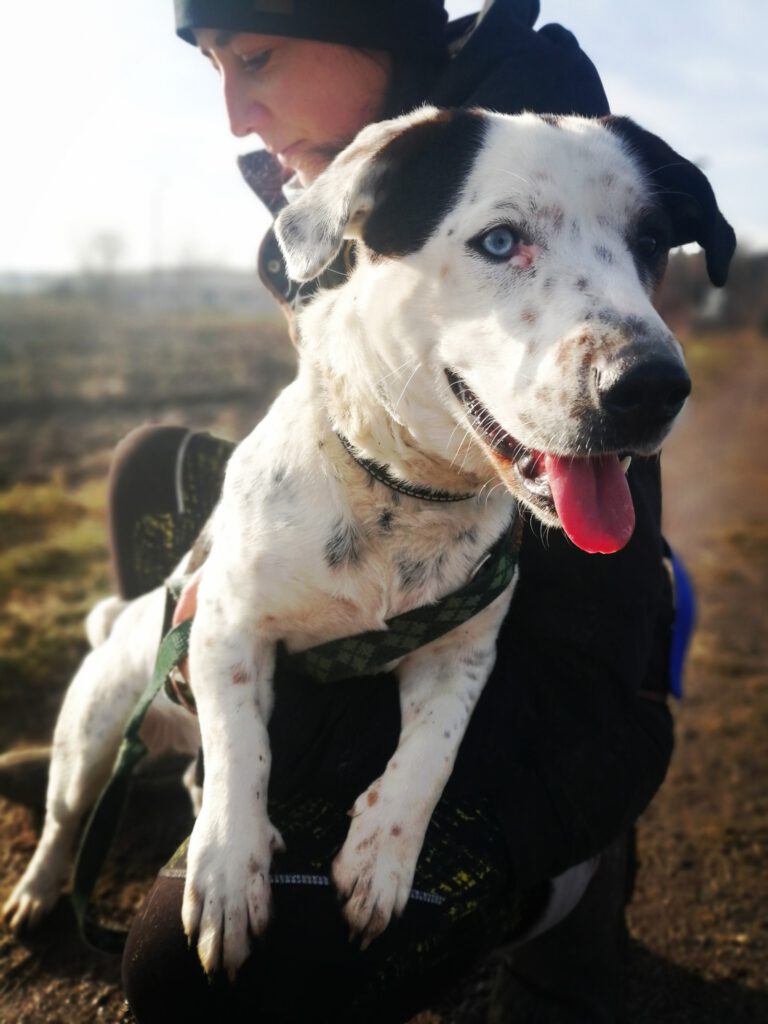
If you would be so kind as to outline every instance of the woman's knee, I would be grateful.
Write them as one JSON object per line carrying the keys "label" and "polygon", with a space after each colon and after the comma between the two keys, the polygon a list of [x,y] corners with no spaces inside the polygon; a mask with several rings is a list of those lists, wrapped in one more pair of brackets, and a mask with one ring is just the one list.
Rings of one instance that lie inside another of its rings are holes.
{"label": "woman's knee", "polygon": [[149,893],[131,927],[123,957],[122,971],[125,994],[133,1012],[140,1024],[178,1020],[189,1022],[208,1019],[216,1004],[216,991],[204,974],[193,948],[189,947],[181,924],[181,906],[184,880],[160,876]]}

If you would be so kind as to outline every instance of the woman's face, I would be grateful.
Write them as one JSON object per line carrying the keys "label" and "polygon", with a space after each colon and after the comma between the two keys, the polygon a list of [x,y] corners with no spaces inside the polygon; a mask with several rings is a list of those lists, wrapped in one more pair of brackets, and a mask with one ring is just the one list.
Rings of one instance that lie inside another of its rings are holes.
{"label": "woman's face", "polygon": [[392,74],[391,58],[385,53],[358,50],[342,45],[292,38],[202,29],[195,32],[198,46],[220,74],[231,131],[239,138],[255,133],[289,173],[294,171],[303,185],[309,184],[362,127],[382,116]]}

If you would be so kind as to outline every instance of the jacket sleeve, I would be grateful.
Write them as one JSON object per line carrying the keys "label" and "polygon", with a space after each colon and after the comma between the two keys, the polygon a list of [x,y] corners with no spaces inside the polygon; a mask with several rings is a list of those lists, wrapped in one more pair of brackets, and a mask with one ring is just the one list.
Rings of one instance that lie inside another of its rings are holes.
{"label": "jacket sleeve", "polygon": [[[598,852],[630,826],[645,809],[665,777],[673,747],[672,719],[664,698],[673,614],[671,588],[663,565],[659,521],[659,473],[657,460],[635,460],[629,474],[638,520],[633,538],[622,552],[610,556],[588,555],[574,548],[558,530],[544,534],[540,526],[529,523],[523,543],[520,581],[499,640],[496,667],[471,721],[457,765],[456,787],[473,778],[491,796],[506,833],[513,876],[523,886],[553,875]],[[659,701],[637,695],[640,690],[657,692]]]}

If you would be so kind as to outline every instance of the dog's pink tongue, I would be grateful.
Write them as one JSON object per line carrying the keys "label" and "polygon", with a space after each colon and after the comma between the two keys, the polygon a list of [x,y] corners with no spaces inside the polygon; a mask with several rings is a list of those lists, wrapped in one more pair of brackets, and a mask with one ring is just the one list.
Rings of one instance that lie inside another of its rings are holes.
{"label": "dog's pink tongue", "polygon": [[626,477],[616,454],[597,458],[564,458],[544,453],[544,462],[555,507],[565,532],[572,542],[581,549],[590,553],[613,553],[624,547],[632,535],[635,524],[634,508]]}

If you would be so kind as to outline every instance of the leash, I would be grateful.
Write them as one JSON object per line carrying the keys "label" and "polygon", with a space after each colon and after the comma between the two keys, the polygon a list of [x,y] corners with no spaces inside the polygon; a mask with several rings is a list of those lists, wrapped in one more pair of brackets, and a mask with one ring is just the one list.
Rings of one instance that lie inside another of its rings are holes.
{"label": "leash", "polygon": [[99,924],[90,912],[90,898],[104,863],[126,801],[130,781],[135,769],[147,754],[147,748],[139,736],[140,727],[149,708],[170,672],[186,656],[192,620],[188,620],[168,631],[176,601],[170,587],[167,592],[163,631],[165,635],[160,646],[152,677],[136,706],[126,727],[110,780],[103,790],[88,820],[78,849],[73,876],[72,903],[81,936],[88,945],[102,952],[121,953],[128,933],[123,929]]}
{"label": "leash", "polygon": [[[387,628],[330,641],[300,653],[288,653],[281,644],[278,649],[275,673],[289,672],[311,677],[314,681],[325,684],[382,671],[385,667],[465,623],[493,602],[511,584],[517,567],[523,522],[516,508],[511,522],[500,538],[496,541],[469,582],[434,605],[423,606],[387,620]],[[162,686],[173,700],[191,710],[194,706],[190,690],[180,700],[169,681],[173,672],[187,656],[192,619],[188,619],[169,630],[176,602],[185,581],[179,579],[168,581],[163,635],[151,680],[139,700],[126,727],[110,780],[103,790],[87,822],[77,854],[73,880],[72,903],[81,936],[88,945],[102,952],[120,953],[125,945],[127,930],[98,922],[90,899],[116,833],[133,773],[148,751],[138,734],[146,714]]]}

